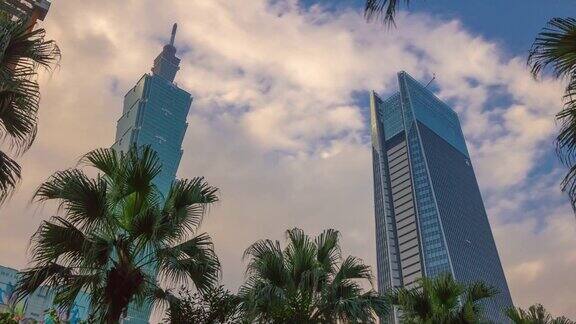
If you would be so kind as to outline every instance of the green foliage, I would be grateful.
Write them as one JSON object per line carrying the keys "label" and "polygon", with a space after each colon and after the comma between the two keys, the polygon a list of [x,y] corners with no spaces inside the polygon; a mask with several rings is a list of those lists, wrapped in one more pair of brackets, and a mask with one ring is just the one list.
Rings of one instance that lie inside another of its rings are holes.
{"label": "green foliage", "polygon": [[45,319],[44,317],[44,322],[47,324],[64,324],[64,323],[60,318],[58,314],[58,312],[55,308],[51,308],[46,311]]}
{"label": "green foliage", "polygon": [[351,322],[374,323],[377,316],[384,316],[387,312],[387,304],[385,299],[372,290],[364,293],[360,281],[371,281],[372,277],[370,268],[357,258],[350,256],[343,260],[340,254],[339,233],[333,229],[326,230],[313,240],[301,230],[296,228],[286,231],[288,244],[283,250],[278,241],[262,240],[252,244],[243,254],[249,261],[246,273],[248,278],[239,293],[247,320],[262,323],[334,323],[338,321]]}
{"label": "green foliage", "polygon": [[455,281],[450,274],[442,274],[435,278],[424,278],[420,279],[416,288],[398,288],[388,295],[389,299],[392,304],[398,307],[402,315],[401,323],[420,324],[433,324],[437,323],[450,324],[463,324],[484,323],[483,310],[479,301],[495,296],[498,292],[493,288],[481,282],[477,282],[467,285],[461,284]]}
{"label": "green foliage", "polygon": [[15,187],[21,176],[21,170],[19,165],[9,154],[19,155],[25,152],[31,145],[35,139],[37,127],[37,116],[40,98],[39,88],[36,78],[39,65],[49,70],[60,57],[60,52],[55,42],[50,40],[45,40],[45,29],[30,30],[24,20],[11,21],[6,15],[0,15],[0,140],[8,149],[7,153],[0,150],[0,204],[4,202]]}
{"label": "green foliage", "polygon": [[210,236],[205,233],[196,233],[209,205],[218,200],[217,188],[211,186],[202,178],[175,181],[165,199],[151,182],[161,169],[157,154],[148,147],[138,148],[133,147],[126,153],[118,153],[111,149],[99,149],[86,154],[81,162],[96,169],[100,174],[92,178],[79,168],[57,172],[39,187],[35,195],[36,202],[55,201],[59,204],[57,215],[42,223],[32,239],[33,266],[23,272],[17,290],[23,296],[30,294],[42,285],[49,285],[56,290],[55,303],[64,308],[71,307],[78,294],[83,291],[90,292],[92,310],[97,317],[98,322],[115,323],[132,300],[138,303],[147,301],[165,304],[176,297],[160,287],[157,282],[176,284],[192,283],[201,291],[208,289],[216,283],[219,277],[220,262],[214,252]]}
{"label": "green foliage", "polygon": [[242,315],[240,311],[240,298],[226,290],[221,285],[207,290],[203,292],[198,291],[194,293],[183,287],[178,295],[181,297],[170,304],[165,321],[170,323],[189,324],[218,324],[237,323],[241,322]]}
{"label": "green foliage", "polygon": [[541,304],[536,304],[529,307],[527,311],[521,308],[515,308],[513,307],[506,310],[506,314],[511,321],[515,324],[576,324],[576,322],[572,321],[565,317],[558,317],[554,318]]}
{"label": "green foliage", "polygon": [[573,208],[576,208],[576,18],[552,18],[547,26],[541,31],[533,44],[529,54],[528,63],[534,76],[539,76],[549,67],[555,77],[566,79],[567,83],[564,94],[564,105],[561,111],[556,115],[561,127],[560,132],[556,138],[557,152],[561,160],[569,169],[562,183],[562,189],[569,194]]}
{"label": "green foliage", "polygon": [[8,312],[0,312],[0,323],[3,324],[18,324],[18,321],[14,319],[14,315],[12,313]]}

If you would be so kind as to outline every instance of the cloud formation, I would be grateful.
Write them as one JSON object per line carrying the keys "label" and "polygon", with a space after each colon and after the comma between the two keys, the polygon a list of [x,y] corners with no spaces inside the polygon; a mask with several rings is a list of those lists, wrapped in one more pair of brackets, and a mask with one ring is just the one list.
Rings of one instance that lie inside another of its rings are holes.
{"label": "cloud formation", "polygon": [[366,24],[358,12],[347,10],[332,12],[318,6],[303,8],[295,1],[196,1],[174,0],[171,5],[154,1],[123,2],[110,0],[97,2],[57,1],[52,7],[45,26],[50,36],[58,41],[64,54],[59,71],[42,78],[43,96],[38,141],[22,160],[25,178],[15,198],[0,211],[0,263],[15,267],[25,267],[27,241],[42,219],[50,217],[54,206],[37,207],[28,203],[34,189],[54,171],[73,166],[80,155],[94,148],[109,146],[114,142],[115,122],[120,116],[123,94],[151,67],[153,59],[169,36],[170,25],[175,21],[180,24],[176,40],[183,62],[176,82],[194,95],[179,177],[206,176],[211,183],[222,188],[222,202],[213,208],[203,228],[213,236],[224,267],[224,282],[234,289],[242,282],[244,264],[241,259],[243,249],[258,238],[282,238],[284,230],[295,225],[314,233],[331,226],[342,231],[344,250],[375,265],[371,163],[366,101],[357,99],[373,89],[385,96],[396,91],[395,73],[403,69],[424,82],[436,73],[435,87],[438,94],[459,112],[515,304],[525,306],[540,301],[555,313],[576,317],[572,302],[576,299],[574,275],[576,234],[574,218],[558,188],[561,170],[538,168],[552,154],[553,116],[560,106],[561,85],[548,79],[538,83],[529,76],[522,57],[506,58],[496,44],[471,34],[459,21],[440,21],[425,15],[400,15],[401,29],[388,31],[375,24]]}

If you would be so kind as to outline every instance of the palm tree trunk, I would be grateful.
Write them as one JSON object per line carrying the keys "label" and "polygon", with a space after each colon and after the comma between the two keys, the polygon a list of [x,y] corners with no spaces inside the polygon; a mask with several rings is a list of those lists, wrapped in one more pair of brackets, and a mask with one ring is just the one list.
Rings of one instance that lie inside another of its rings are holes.
{"label": "palm tree trunk", "polygon": [[119,305],[119,303],[113,303],[110,307],[105,317],[106,323],[109,324],[116,324],[120,323],[120,319],[122,315],[123,311],[127,305],[121,306],[123,305]]}

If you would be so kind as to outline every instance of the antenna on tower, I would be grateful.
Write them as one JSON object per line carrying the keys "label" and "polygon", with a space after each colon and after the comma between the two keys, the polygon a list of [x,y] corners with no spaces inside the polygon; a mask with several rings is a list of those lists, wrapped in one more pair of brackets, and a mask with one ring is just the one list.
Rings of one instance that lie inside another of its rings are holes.
{"label": "antenna on tower", "polygon": [[177,29],[177,23],[174,23],[172,29],[170,43],[173,47],[174,43],[175,37]]}
{"label": "antenna on tower", "polygon": [[437,74],[433,73],[433,76],[431,80],[426,84],[425,88],[426,88],[436,79],[436,75]]}

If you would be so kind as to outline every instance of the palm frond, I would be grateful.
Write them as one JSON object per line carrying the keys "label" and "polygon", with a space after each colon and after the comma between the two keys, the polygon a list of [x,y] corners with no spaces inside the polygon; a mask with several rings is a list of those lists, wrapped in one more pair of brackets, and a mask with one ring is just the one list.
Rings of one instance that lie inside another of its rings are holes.
{"label": "palm frond", "polygon": [[576,322],[569,319],[563,316],[559,317],[558,317],[552,320],[550,324],[575,324]]}
{"label": "palm frond", "polygon": [[82,258],[83,246],[89,242],[83,232],[77,228],[71,223],[60,217],[55,217],[48,221],[44,221],[32,238],[34,245],[33,251],[34,261],[41,264],[45,264],[59,260],[68,264],[79,264]]}
{"label": "palm frond", "polygon": [[54,174],[38,188],[34,195],[35,200],[41,202],[52,200],[57,200],[62,208],[66,211],[67,217],[72,223],[82,227],[99,225],[112,221],[108,214],[107,183],[103,178],[99,177],[95,179],[91,179],[79,169],[69,169],[69,170],[59,171]]}
{"label": "palm frond", "polygon": [[[377,19],[389,25],[394,25],[395,21],[395,17],[399,6],[402,0],[366,0],[365,5],[364,14],[366,19],[370,21],[370,20]],[[408,5],[410,1],[408,0],[404,0],[404,4]]]}
{"label": "palm frond", "polygon": [[247,267],[246,274],[250,276],[253,275],[263,278],[278,286],[283,286],[288,280],[288,272],[285,266],[285,257],[278,241],[262,240],[254,243],[249,248],[245,250],[243,258],[245,259],[249,258],[250,259]]}
{"label": "palm frond", "polygon": [[8,156],[4,152],[0,151],[0,206],[7,199],[16,187],[17,184],[21,177],[21,169],[19,164]]}
{"label": "palm frond", "polygon": [[[438,308],[441,308],[443,313],[448,314],[458,305],[460,296],[466,291],[466,287],[454,280],[451,274],[447,273],[443,273],[429,282],[431,286],[429,292]],[[468,298],[471,302],[475,302],[480,299],[484,298],[484,294],[488,293],[489,287],[482,283],[478,282],[473,284],[473,285],[468,292]]]}
{"label": "palm frond", "polygon": [[[2,31],[0,35],[0,142],[8,142],[8,146],[12,153],[19,155],[28,150],[34,141],[37,130],[37,116],[40,97],[38,84],[36,81],[38,64],[48,69],[60,59],[60,51],[55,42],[45,40],[45,29],[30,30],[24,20],[1,19],[0,24]],[[4,153],[0,151],[0,205],[4,202],[20,178],[20,168],[18,164]]]}
{"label": "palm frond", "polygon": [[548,67],[551,67],[553,73],[558,77],[571,76],[576,70],[576,19],[568,17],[569,18],[554,18],[549,21],[547,26],[539,34],[535,40],[530,51],[528,59],[528,63],[534,76],[540,75],[542,71]]}
{"label": "palm frond", "polygon": [[556,116],[561,126],[560,131],[556,138],[556,150],[560,159],[569,169],[562,182],[561,187],[563,191],[568,193],[572,205],[576,210],[576,122],[576,70],[566,88],[564,98],[564,107]]}
{"label": "palm frond", "polygon": [[84,275],[70,275],[60,286],[55,287],[56,291],[53,303],[63,310],[70,310],[74,305],[79,295],[82,291],[89,291],[90,288],[96,285],[101,279],[98,273],[94,274]]}
{"label": "palm frond", "polygon": [[499,292],[497,288],[490,286],[483,282],[473,282],[467,287],[466,291],[467,295],[467,299],[473,302],[477,302],[478,301],[496,296]]}
{"label": "palm frond", "polygon": [[386,316],[389,312],[387,300],[374,291],[367,292],[362,294],[360,288],[356,288],[352,293],[346,294],[348,298],[340,298],[333,308],[334,310],[334,317],[342,321],[347,322],[351,320],[357,323],[376,323],[376,318],[379,317],[381,318]]}
{"label": "palm frond", "polygon": [[0,79],[2,80],[0,88],[0,129],[4,131],[1,135],[3,140],[7,136],[11,136],[11,146],[16,148],[18,153],[22,153],[28,149],[34,140],[36,133],[38,107],[40,98],[38,85],[35,80],[37,75],[37,64],[49,70],[60,58],[60,51],[55,42],[45,40],[45,29],[30,30],[22,20],[12,21],[2,20],[2,26],[3,32],[0,38]]}
{"label": "palm frond", "polygon": [[161,246],[163,242],[162,237],[158,235],[158,233],[160,218],[158,217],[160,213],[157,206],[150,206],[142,209],[133,216],[131,221],[126,228],[129,233],[137,244],[139,250],[149,245],[156,246]]}
{"label": "palm frond", "polygon": [[337,230],[329,229],[318,235],[315,241],[317,248],[317,259],[319,263],[323,266],[325,270],[329,272],[333,271],[334,267],[341,257],[341,253],[339,243],[340,234]]}
{"label": "palm frond", "polygon": [[534,323],[553,324],[575,324],[576,322],[569,319],[563,316],[554,318],[541,304],[536,304],[529,307],[527,311],[521,308],[509,307],[505,312],[506,316],[515,324],[530,324]]}
{"label": "palm frond", "polygon": [[556,139],[557,153],[561,160],[569,169],[561,185],[563,191],[568,193],[572,207],[576,210],[576,111],[576,19],[568,17],[569,18],[555,18],[551,19],[535,40],[529,53],[528,64],[534,77],[539,77],[548,67],[556,78],[568,78],[568,84],[565,90],[563,108],[556,116],[562,127]]}
{"label": "palm frond", "polygon": [[72,275],[73,271],[68,267],[52,262],[47,264],[41,265],[26,269],[21,273],[15,290],[19,297],[23,298],[33,293],[41,286],[46,284],[51,286],[58,287],[68,278]]}
{"label": "palm frond", "polygon": [[160,174],[162,167],[158,153],[153,150],[150,146],[139,147],[133,146],[123,155],[122,160],[126,167],[125,172],[126,172],[124,180],[128,186],[129,192],[149,192],[152,182],[158,174]]}
{"label": "palm frond", "polygon": [[177,180],[173,183],[164,206],[158,228],[158,236],[173,241],[177,241],[195,232],[200,225],[207,210],[209,205],[218,201],[218,188],[209,185],[203,177],[199,177],[188,180]]}
{"label": "palm frond", "polygon": [[359,259],[355,257],[348,256],[342,263],[336,274],[334,281],[342,281],[358,279],[364,279],[370,282],[372,281],[372,274],[370,266],[366,265]]}
{"label": "palm frond", "polygon": [[38,84],[34,81],[29,79],[29,75],[16,75],[14,78],[3,81],[0,86],[0,140],[4,141],[8,141],[8,147],[18,155],[23,153],[32,145],[37,133],[38,112],[40,97]]}
{"label": "palm frond", "polygon": [[316,276],[314,270],[317,264],[317,247],[310,237],[305,234],[303,230],[297,228],[293,228],[285,232],[288,239],[288,245],[284,252],[284,256],[286,260],[287,270],[295,284],[314,287]]}
{"label": "palm frond", "polygon": [[504,311],[505,315],[515,324],[529,324],[528,320],[526,318],[526,314],[524,310],[520,308],[512,307],[510,307]]}
{"label": "palm frond", "polygon": [[205,233],[203,233],[181,244],[168,248],[163,249],[158,251],[157,256],[160,277],[164,280],[168,280],[174,283],[182,283],[189,279],[193,282],[197,289],[202,291],[211,287],[217,282],[220,272],[220,263],[213,249],[213,244],[209,235]]}
{"label": "palm frond", "polygon": [[109,148],[101,148],[92,151],[86,154],[80,159],[80,163],[87,164],[94,167],[105,174],[107,177],[113,178],[117,175],[120,165],[120,157],[116,150]]}
{"label": "palm frond", "polygon": [[144,293],[145,300],[149,305],[153,305],[155,311],[164,311],[171,308],[171,306],[176,304],[181,301],[170,289],[164,289],[155,283],[151,282],[146,289],[148,290]]}
{"label": "palm frond", "polygon": [[6,32],[3,36],[6,45],[0,49],[0,70],[3,75],[9,74],[13,67],[23,63],[28,64],[37,64],[49,70],[54,64],[58,62],[61,56],[60,50],[54,40],[45,40],[46,32],[43,28],[29,29],[25,20],[17,20],[15,21],[3,21],[4,25],[3,27]]}

